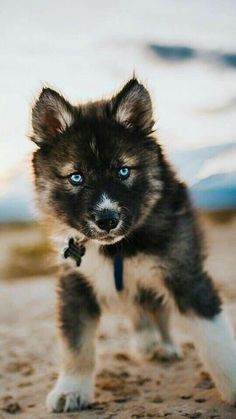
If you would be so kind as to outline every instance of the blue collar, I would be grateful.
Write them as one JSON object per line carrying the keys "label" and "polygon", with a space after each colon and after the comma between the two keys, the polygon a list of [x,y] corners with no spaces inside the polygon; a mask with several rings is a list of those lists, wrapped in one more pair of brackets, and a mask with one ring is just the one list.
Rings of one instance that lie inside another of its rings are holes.
{"label": "blue collar", "polygon": [[[76,266],[80,266],[82,259],[82,258],[85,253],[85,247],[83,244],[76,242],[76,240],[72,238],[70,238],[68,242],[68,245],[63,251],[64,258],[72,257],[76,262]],[[123,281],[123,261],[120,255],[116,255],[114,258],[114,278],[116,290],[119,292],[123,290],[124,286]]]}
{"label": "blue collar", "polygon": [[116,290],[120,292],[121,291],[122,291],[124,286],[123,281],[123,260],[120,255],[116,255],[114,258],[114,278]]}

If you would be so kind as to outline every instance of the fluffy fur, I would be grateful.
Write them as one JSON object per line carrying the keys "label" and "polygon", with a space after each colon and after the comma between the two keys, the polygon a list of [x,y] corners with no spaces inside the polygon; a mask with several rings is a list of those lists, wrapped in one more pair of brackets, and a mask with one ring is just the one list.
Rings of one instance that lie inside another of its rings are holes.
{"label": "fluffy fur", "polygon": [[[53,90],[44,89],[32,109],[32,139],[40,147],[34,154],[33,163],[38,200],[44,216],[50,220],[58,253],[71,236],[83,242],[87,250],[79,268],[62,260],[63,272],[58,283],[58,318],[61,346],[61,374],[55,387],[48,397],[48,408],[52,411],[69,411],[85,407],[92,401],[92,386],[95,363],[95,333],[102,312],[107,309],[126,311],[131,316],[138,338],[138,347],[142,353],[149,352],[156,344],[158,334],[163,346],[158,343],[161,356],[167,358],[180,355],[169,334],[168,322],[170,311],[173,307],[191,326],[190,330],[203,358],[224,398],[231,403],[236,403],[236,378],[235,374],[236,346],[229,327],[223,318],[220,298],[210,278],[203,268],[204,257],[201,236],[185,184],[178,179],[168,162],[158,141],[153,133],[152,105],[149,93],[136,79],[131,79],[118,94],[110,99],[74,106]],[[124,289],[119,293],[115,288],[113,274],[113,257],[118,254],[124,258]],[[116,227],[105,229],[97,221],[108,216],[118,219]],[[75,186],[70,180],[73,173],[81,175],[81,183]],[[129,168],[129,176],[121,178],[120,168]],[[215,348],[215,341],[218,348],[211,357],[211,348]]]}

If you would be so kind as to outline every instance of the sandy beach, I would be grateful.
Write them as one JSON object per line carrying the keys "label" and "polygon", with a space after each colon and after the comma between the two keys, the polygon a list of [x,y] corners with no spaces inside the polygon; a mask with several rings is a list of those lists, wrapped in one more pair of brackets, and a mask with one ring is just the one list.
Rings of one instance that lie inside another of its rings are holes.
{"label": "sandy beach", "polygon": [[[209,376],[199,360],[195,350],[188,337],[183,334],[178,325],[173,318],[173,332],[176,339],[183,346],[184,360],[168,362],[156,359],[140,361],[131,354],[132,334],[129,322],[126,318],[109,315],[102,320],[98,335],[96,394],[94,403],[89,410],[68,414],[48,414],[45,408],[45,396],[55,381],[57,374],[57,358],[56,331],[54,317],[55,295],[54,289],[56,281],[53,275],[36,277],[4,280],[0,282],[1,303],[0,308],[0,339],[1,343],[0,366],[0,418],[5,419],[16,416],[23,419],[40,418],[77,418],[82,419],[99,418],[103,419],[114,418],[157,418],[161,417],[174,418],[236,418],[236,409],[228,406],[222,402]],[[209,253],[207,266],[219,287],[224,298],[227,310],[236,328],[236,303],[235,250],[236,216],[226,222],[220,223],[204,218],[203,222]],[[4,230],[0,235],[0,243],[4,241]],[[16,233],[12,230],[12,239]],[[32,237],[28,231],[28,240]],[[34,230],[33,235],[37,236]]]}

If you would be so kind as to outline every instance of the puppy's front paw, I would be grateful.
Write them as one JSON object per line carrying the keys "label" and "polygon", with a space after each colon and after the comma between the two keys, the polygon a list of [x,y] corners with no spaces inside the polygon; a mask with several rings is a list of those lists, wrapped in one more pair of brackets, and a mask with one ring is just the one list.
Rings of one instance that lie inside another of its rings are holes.
{"label": "puppy's front paw", "polygon": [[135,334],[133,337],[132,346],[133,351],[138,357],[147,358],[151,357],[156,348],[159,341],[158,339],[158,335],[151,329],[147,328],[137,332]]}
{"label": "puppy's front paw", "polygon": [[165,343],[163,342],[157,347],[155,352],[153,353],[153,357],[164,361],[179,360],[183,358],[183,353],[181,349],[182,348],[177,347],[174,343],[170,342],[171,343]]}
{"label": "puppy's front paw", "polygon": [[166,361],[169,360],[177,360],[183,358],[183,354],[181,348],[177,347],[173,342],[163,342],[159,340],[157,336],[153,331],[147,329],[140,332],[136,333],[134,343],[134,353],[138,354],[147,359],[160,360]]}
{"label": "puppy's front paw", "polygon": [[61,374],[53,390],[48,394],[47,401],[47,409],[51,412],[58,412],[56,413],[73,411],[85,409],[92,402],[93,396],[93,376],[74,376],[63,374]]}

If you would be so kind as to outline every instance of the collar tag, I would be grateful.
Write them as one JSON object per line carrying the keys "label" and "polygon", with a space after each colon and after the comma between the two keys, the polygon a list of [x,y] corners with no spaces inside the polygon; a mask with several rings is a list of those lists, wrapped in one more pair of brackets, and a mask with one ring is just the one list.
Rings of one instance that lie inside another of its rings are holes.
{"label": "collar tag", "polygon": [[82,256],[84,256],[85,252],[85,246],[82,244],[77,242],[77,241],[72,238],[70,238],[68,243],[68,247],[65,248],[63,252],[64,258],[66,259],[69,257],[75,260],[77,266],[80,266],[82,260]]}
{"label": "collar tag", "polygon": [[124,286],[123,281],[123,260],[120,255],[116,255],[114,258],[114,278],[116,290],[119,292],[123,290]]}

